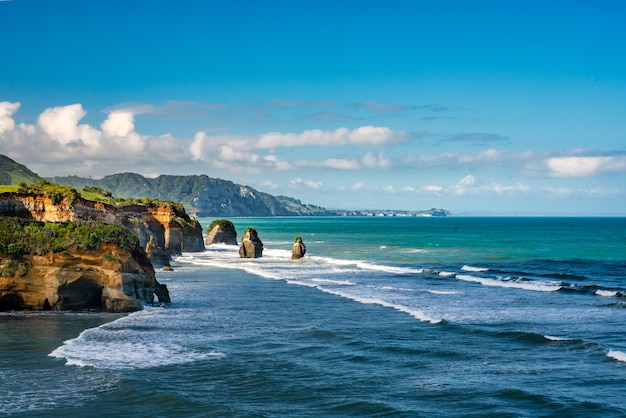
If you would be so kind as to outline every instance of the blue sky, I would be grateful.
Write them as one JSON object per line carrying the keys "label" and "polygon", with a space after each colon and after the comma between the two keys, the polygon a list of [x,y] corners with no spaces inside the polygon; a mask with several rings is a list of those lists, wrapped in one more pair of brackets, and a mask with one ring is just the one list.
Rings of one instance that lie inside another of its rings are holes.
{"label": "blue sky", "polygon": [[[150,176],[161,174],[205,174],[249,185],[262,191],[296,197],[302,201],[331,208],[408,209],[445,208],[458,215],[485,214],[535,214],[626,215],[626,3],[622,1],[241,1],[183,1],[171,2],[124,1],[0,0],[0,151],[44,176],[75,174],[96,177],[128,171]],[[469,174],[478,180],[474,185],[457,184]]]}

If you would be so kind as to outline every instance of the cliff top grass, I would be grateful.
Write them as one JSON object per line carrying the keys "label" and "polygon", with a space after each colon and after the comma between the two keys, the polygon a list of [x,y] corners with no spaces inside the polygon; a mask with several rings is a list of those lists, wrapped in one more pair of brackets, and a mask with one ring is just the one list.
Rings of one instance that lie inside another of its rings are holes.
{"label": "cliff top grass", "polygon": [[222,230],[229,228],[235,229],[234,225],[231,221],[224,219],[217,219],[212,221],[208,228],[208,231],[210,231],[217,225],[219,225]]}
{"label": "cliff top grass", "polygon": [[0,185],[0,193],[11,192],[17,192],[19,188],[19,186],[17,185]]}
{"label": "cliff top grass", "polygon": [[129,253],[139,247],[139,240],[135,234],[120,225],[100,223],[80,224],[69,222],[42,222],[12,217],[0,218],[0,258],[9,259],[8,263],[0,264],[0,276],[12,276],[16,273],[23,275],[28,271],[28,265],[24,260],[25,255],[42,255],[72,250],[97,251],[103,243],[113,243]]}
{"label": "cliff top grass", "polygon": [[[46,195],[56,204],[64,200],[70,204],[74,203],[78,198],[89,201],[99,202],[111,205],[120,208],[131,206],[164,207],[171,209],[177,217],[187,223],[191,223],[192,221],[181,203],[172,202],[149,198],[121,198],[113,197],[110,191],[99,187],[87,186],[80,191],[71,186],[64,186],[44,180],[43,181],[30,184],[22,183],[18,186],[0,186],[0,192],[6,191],[24,194],[33,194]],[[2,188],[8,188],[4,191]]]}

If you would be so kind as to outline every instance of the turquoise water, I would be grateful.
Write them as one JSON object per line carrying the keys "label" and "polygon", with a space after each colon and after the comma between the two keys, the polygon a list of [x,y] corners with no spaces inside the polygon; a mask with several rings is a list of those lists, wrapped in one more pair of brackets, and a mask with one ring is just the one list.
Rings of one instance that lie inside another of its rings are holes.
{"label": "turquoise water", "polygon": [[[233,219],[240,236],[246,227],[255,227],[266,246],[263,259],[239,260],[237,247],[212,246],[204,253],[188,253],[174,261],[174,272],[158,272],[158,280],[168,285],[174,303],[165,307],[151,307],[131,315],[68,313],[9,313],[0,315],[0,416],[229,416],[239,417],[256,416],[626,416],[626,218],[251,218]],[[302,236],[308,255],[299,261],[289,259],[294,236]],[[201,219],[205,229],[212,219]]]}

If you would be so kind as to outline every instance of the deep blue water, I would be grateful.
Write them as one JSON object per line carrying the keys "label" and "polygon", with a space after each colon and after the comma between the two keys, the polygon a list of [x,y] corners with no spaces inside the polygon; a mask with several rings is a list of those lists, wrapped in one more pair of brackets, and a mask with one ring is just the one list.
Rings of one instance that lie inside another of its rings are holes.
{"label": "deep blue water", "polygon": [[[256,228],[265,245],[263,259],[239,260],[237,247],[212,246],[204,253],[187,253],[174,262],[174,272],[157,272],[159,281],[167,284],[174,303],[165,307],[151,307],[131,315],[71,313],[12,313],[0,315],[0,415],[44,417],[121,416],[321,416],[626,416],[626,218],[251,218],[233,219],[240,236],[247,226]],[[290,248],[295,236],[301,236],[308,248],[303,260],[290,260]],[[205,228],[212,219],[201,219]]]}

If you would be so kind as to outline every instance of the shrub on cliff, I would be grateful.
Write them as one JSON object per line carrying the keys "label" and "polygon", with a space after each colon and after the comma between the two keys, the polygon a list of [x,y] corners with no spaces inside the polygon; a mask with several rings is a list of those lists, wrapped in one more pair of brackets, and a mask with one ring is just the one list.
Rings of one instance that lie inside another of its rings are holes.
{"label": "shrub on cliff", "polygon": [[139,245],[139,240],[133,233],[121,226],[113,224],[97,223],[83,223],[63,222],[59,223],[34,221],[18,218],[1,218],[0,223],[0,257],[8,258],[19,261],[24,255],[42,255],[52,252],[60,252],[70,249],[93,251],[99,249],[102,243],[111,243],[117,245],[126,251],[131,251]]}
{"label": "shrub on cliff", "polygon": [[79,197],[79,193],[72,186],[63,186],[52,183],[46,180],[39,182],[28,185],[24,182],[19,185],[18,193],[23,194],[31,194],[46,195],[52,200],[53,204],[57,204],[61,202],[65,199],[71,205]]}
{"label": "shrub on cliff", "polygon": [[222,230],[229,228],[234,230],[234,225],[231,221],[224,219],[218,219],[212,221],[208,228],[208,231],[210,231],[217,225],[219,225]]}

